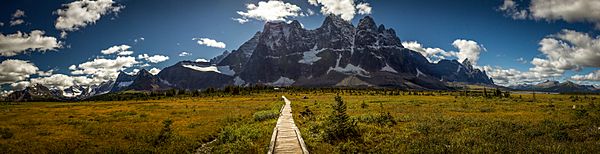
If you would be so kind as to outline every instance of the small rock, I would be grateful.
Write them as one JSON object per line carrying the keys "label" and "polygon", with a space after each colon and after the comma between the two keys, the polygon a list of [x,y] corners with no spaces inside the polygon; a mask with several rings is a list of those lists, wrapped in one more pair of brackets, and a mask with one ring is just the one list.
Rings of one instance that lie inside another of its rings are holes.
{"label": "small rock", "polygon": [[576,109],[576,105],[573,105],[572,109]]}

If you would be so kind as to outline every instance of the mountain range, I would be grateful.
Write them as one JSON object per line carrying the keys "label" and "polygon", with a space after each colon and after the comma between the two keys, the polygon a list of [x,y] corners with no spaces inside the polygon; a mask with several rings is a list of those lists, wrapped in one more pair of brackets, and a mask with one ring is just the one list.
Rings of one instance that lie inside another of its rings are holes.
{"label": "mountain range", "polygon": [[600,89],[591,85],[580,85],[570,81],[566,81],[561,83],[557,81],[546,80],[546,81],[536,84],[521,84],[508,87],[517,90],[529,91],[548,92],[562,93],[579,92],[600,92]]}
{"label": "mountain range", "polygon": [[[305,29],[298,21],[287,22],[267,22],[262,31],[256,32],[255,35],[237,49],[230,52],[226,51],[207,62],[182,61],[163,69],[160,73],[154,75],[143,69],[133,76],[121,71],[116,79],[96,86],[76,86],[61,90],[51,90],[40,85],[35,85],[31,88],[11,94],[10,99],[30,100],[37,98],[36,94],[51,95],[57,99],[82,99],[101,94],[131,90],[138,91],[157,91],[175,88],[180,89],[198,90],[208,88],[220,88],[230,85],[242,86],[257,85],[315,87],[390,87],[402,89],[433,90],[451,90],[447,82],[457,82],[471,84],[494,85],[493,79],[487,76],[486,72],[474,67],[468,59],[461,62],[454,60],[441,60],[435,63],[429,62],[424,56],[417,52],[404,47],[393,29],[387,28],[383,25],[377,25],[371,17],[367,16],[361,19],[356,27],[338,16],[331,15],[326,18],[321,26],[312,30]],[[575,83],[570,83],[573,87],[577,87]]]}

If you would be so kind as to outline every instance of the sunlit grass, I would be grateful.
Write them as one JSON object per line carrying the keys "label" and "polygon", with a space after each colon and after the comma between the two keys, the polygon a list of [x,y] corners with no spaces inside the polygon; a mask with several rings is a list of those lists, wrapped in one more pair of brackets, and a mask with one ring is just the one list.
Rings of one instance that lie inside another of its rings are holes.
{"label": "sunlit grass", "polygon": [[[326,118],[331,112],[331,105],[336,94],[330,93],[302,93],[292,96],[288,96],[292,102],[296,121],[311,152],[316,153],[345,153],[349,152],[372,153],[488,153],[500,152],[505,153],[549,153],[560,152],[588,153],[600,150],[600,105],[594,103],[596,96],[578,96],[587,98],[574,101],[567,95],[547,95],[537,94],[535,102],[530,94],[514,94],[509,98],[496,98],[470,97],[446,95],[425,96],[403,95],[353,95],[349,93],[341,93],[342,98],[348,103],[348,113],[356,122],[361,135],[355,138],[333,144],[323,140],[323,130]],[[376,120],[381,115],[391,114],[396,124],[390,124],[389,120]],[[314,116],[301,116],[300,112],[307,109],[312,112]],[[302,99],[305,95],[309,99]]]}
{"label": "sunlit grass", "polygon": [[[121,152],[144,153],[148,152],[169,153],[186,153],[195,151],[203,143],[216,139],[221,131],[229,126],[265,126],[252,128],[266,131],[257,132],[261,138],[253,138],[249,141],[256,142],[254,147],[242,147],[246,150],[265,152],[267,147],[275,120],[254,121],[253,114],[260,111],[278,108],[283,104],[278,98],[270,95],[214,97],[195,98],[191,97],[144,101],[85,102],[73,103],[23,103],[12,105],[5,105],[0,108],[0,127],[8,130],[15,135],[6,139],[0,139],[0,150],[4,153],[36,153],[43,152],[58,153],[77,152],[81,153],[98,152]],[[155,144],[163,127],[163,122],[167,119],[171,119],[173,135],[164,142]]]}
{"label": "sunlit grass", "polygon": [[0,105],[0,152],[5,153],[192,153],[196,151],[218,153],[266,153],[279,110],[283,104],[279,96],[284,95],[291,100],[294,118],[311,153],[586,153],[600,152],[600,104],[598,95],[583,96],[536,94],[535,100],[531,94],[513,94],[508,98],[473,96],[460,96],[463,92],[421,92],[417,95],[410,95],[406,92],[392,95],[365,90],[358,92],[338,92],[347,105],[347,113],[356,125],[359,135],[335,142],[328,141],[322,136],[328,127],[327,118],[332,112],[331,106],[337,93],[317,91],[271,92],[238,96],[175,97],[144,101],[126,101],[59,103],[53,102],[19,103]]}

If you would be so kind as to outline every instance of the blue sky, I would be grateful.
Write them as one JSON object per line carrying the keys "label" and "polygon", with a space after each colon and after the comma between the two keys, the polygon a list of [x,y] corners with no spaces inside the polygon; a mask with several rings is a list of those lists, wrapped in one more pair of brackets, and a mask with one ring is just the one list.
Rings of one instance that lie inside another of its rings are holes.
{"label": "blue sky", "polygon": [[[154,68],[161,69],[183,60],[209,59],[227,50],[236,49],[256,32],[261,30],[266,21],[257,18],[247,17],[248,22],[242,24],[232,19],[244,17],[238,11],[248,11],[247,4],[258,5],[259,0],[227,0],[209,1],[187,0],[168,1],[152,0],[121,0],[111,1],[111,7],[121,7],[118,11],[106,11],[99,19],[73,30],[59,29],[55,25],[59,16],[58,10],[67,8],[63,5],[75,2],[70,0],[49,1],[29,0],[12,1],[4,0],[0,3],[0,22],[4,23],[0,28],[0,33],[5,36],[19,32],[28,33],[37,30],[45,32],[44,36],[51,37],[62,43],[61,47],[45,52],[34,49],[27,49],[13,56],[0,56],[0,62],[11,59],[25,61],[37,67],[39,72],[53,70],[50,74],[63,74],[69,76],[89,76],[93,73],[76,74],[68,68],[72,65],[77,65],[97,59],[114,59],[119,56],[112,54],[104,54],[100,52],[116,45],[128,45],[132,55],[139,63],[133,66],[119,68],[127,71],[142,68],[149,69]],[[372,10],[367,14],[356,14],[351,21],[355,26],[359,19],[367,15],[372,16],[378,24],[382,24],[395,30],[402,41],[416,41],[424,48],[440,48],[446,52],[461,51],[452,43],[457,39],[475,41],[481,49],[477,66],[496,73],[490,76],[502,77],[511,68],[513,73],[525,74],[535,67],[531,62],[535,58],[548,59],[547,54],[540,51],[540,41],[545,38],[552,38],[566,29],[595,38],[599,32],[594,23],[600,20],[594,16],[582,17],[578,20],[566,17],[558,18],[541,15],[532,6],[541,5],[530,1],[494,0],[458,0],[454,1],[438,0],[402,0],[390,1],[358,0],[352,2],[356,5],[366,3]],[[300,8],[301,17],[286,16],[285,20],[299,20],[308,30],[320,26],[326,16],[321,12],[325,3],[312,4],[309,0],[284,0],[283,2]],[[593,63],[580,64],[575,60],[576,69],[561,67],[561,76],[545,77],[520,77],[516,79],[506,79],[506,82],[550,79],[565,80],[576,74],[593,76],[578,81],[586,83],[598,83],[593,73],[598,71],[598,66]],[[200,44],[193,38],[208,38],[226,44],[225,48],[212,47]],[[137,57],[141,54],[169,56],[168,60],[155,63]],[[31,73],[24,79],[0,81],[8,89],[11,82],[30,81],[34,78],[49,76]],[[527,13],[526,17],[514,17],[521,9]],[[22,24],[11,26],[10,22],[19,19],[24,20]],[[17,9],[23,11],[25,16],[14,18]],[[187,56],[178,56],[184,51],[192,54]],[[600,53],[596,48],[591,47],[591,53]],[[65,38],[61,38],[61,31],[68,33]],[[309,16],[308,9],[316,13]],[[568,42],[565,38],[555,40]],[[146,63],[151,66],[142,67]],[[459,58],[450,56],[449,59]]]}

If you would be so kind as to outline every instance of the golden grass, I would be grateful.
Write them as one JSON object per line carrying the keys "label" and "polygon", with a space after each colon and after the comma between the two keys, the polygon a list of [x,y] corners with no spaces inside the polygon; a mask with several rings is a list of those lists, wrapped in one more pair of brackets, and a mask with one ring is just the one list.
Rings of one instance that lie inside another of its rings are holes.
{"label": "golden grass", "polygon": [[[203,143],[215,139],[223,127],[237,123],[229,119],[239,119],[239,121],[251,121],[254,112],[271,109],[274,105],[279,106],[283,104],[279,99],[270,94],[268,95],[216,97],[198,98],[188,97],[146,101],[83,102],[73,103],[53,103],[49,102],[33,103],[22,103],[15,105],[3,105],[0,109],[0,127],[7,128],[15,135],[8,139],[0,139],[0,152],[5,153],[48,153],[74,152],[78,153],[101,152],[157,152],[180,153],[192,152]],[[166,143],[162,145],[153,145],[163,126],[162,122],[167,119],[173,120],[172,128],[175,135]],[[268,136],[266,140],[259,146],[268,146]],[[274,125],[274,119],[262,123]],[[266,132],[267,137],[271,132]]]}
{"label": "golden grass", "polygon": [[[311,152],[316,153],[355,153],[454,153],[493,153],[497,152],[520,153],[541,153],[564,152],[587,153],[600,150],[600,104],[593,104],[596,96],[591,96],[581,100],[572,101],[569,95],[559,95],[537,94],[536,101],[532,101],[532,96],[528,94],[515,94],[510,98],[457,97],[449,95],[425,96],[400,95],[396,96],[380,95],[360,95],[340,94],[348,107],[347,112],[356,122],[362,136],[350,140],[331,143],[322,139],[322,130],[326,125],[326,118],[331,112],[331,105],[336,94],[304,93],[287,97],[291,100],[296,121]],[[389,126],[359,120],[365,117],[370,117],[389,112],[398,124]],[[315,114],[311,117],[302,117],[299,113],[307,108]],[[587,116],[577,116],[578,110],[586,110]],[[369,106],[365,108],[360,107],[363,102]],[[309,99],[302,99],[305,95]]]}
{"label": "golden grass", "polygon": [[[284,95],[292,101],[292,110],[297,124],[311,153],[592,153],[600,151],[600,105],[596,96],[577,96],[581,99],[574,99],[568,95],[536,94],[536,100],[529,94],[514,94],[509,98],[491,98],[454,96],[462,92],[446,93],[431,92],[435,96],[393,95],[383,95],[371,93],[365,90],[360,96],[348,92],[340,94],[348,106],[347,112],[356,122],[360,136],[343,141],[332,142],[323,140],[322,133],[331,110],[335,93],[324,93],[320,91],[266,93],[240,96],[210,97],[183,97],[144,101],[124,101],[63,103],[47,102],[0,105],[0,153],[190,153],[196,151],[202,144],[214,141],[202,148],[204,152],[223,153],[266,153],[273,128],[276,122],[273,115],[283,104],[279,96]],[[165,142],[156,142],[164,128],[163,121],[168,119],[173,120],[172,131],[173,135]],[[395,124],[373,121],[382,114],[389,113]],[[312,116],[299,116],[308,109],[312,112]]]}

